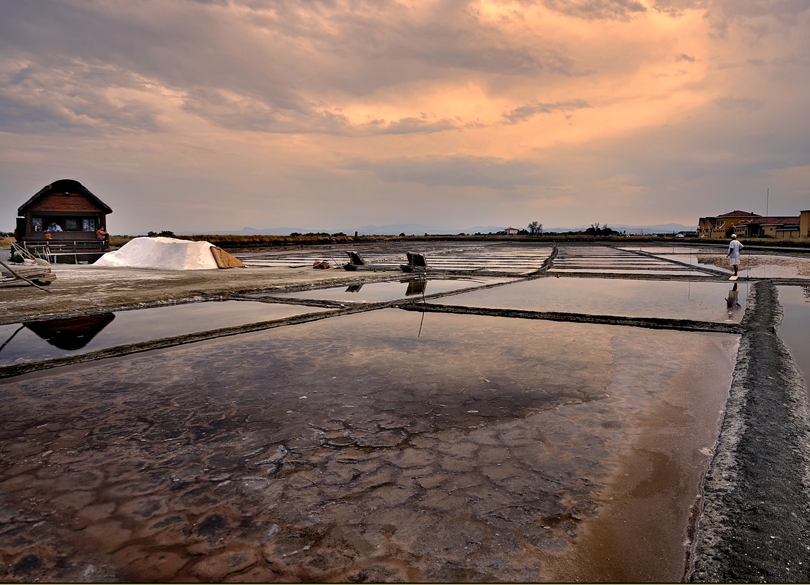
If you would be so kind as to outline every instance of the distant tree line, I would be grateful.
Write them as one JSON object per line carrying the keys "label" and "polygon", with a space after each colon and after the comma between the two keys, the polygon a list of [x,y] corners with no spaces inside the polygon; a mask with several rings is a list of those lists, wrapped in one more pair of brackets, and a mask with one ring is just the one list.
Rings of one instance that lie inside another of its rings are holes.
{"label": "distant tree line", "polygon": [[309,237],[330,237],[330,235],[333,237],[346,237],[346,234],[342,232],[338,232],[331,234],[327,232],[309,232],[304,234],[297,232],[291,232],[289,237],[302,237],[300,236]]}
{"label": "distant tree line", "polygon": [[589,235],[598,236],[603,236],[620,235],[620,232],[614,230],[606,225],[600,227],[600,225],[597,221],[597,223],[591,224],[591,226],[585,230],[585,234]]}
{"label": "distant tree line", "polygon": [[528,230],[530,235],[543,235],[543,224],[537,221],[533,221],[528,224]]}
{"label": "distant tree line", "polygon": [[[621,235],[621,232],[614,230],[606,225],[601,225],[597,222],[590,225],[590,227],[585,230],[584,234],[592,236],[602,236]],[[526,230],[520,230],[518,234],[539,235],[543,235],[544,231],[543,224],[536,221],[531,221],[528,225]],[[583,233],[583,232],[564,232],[567,234]]]}

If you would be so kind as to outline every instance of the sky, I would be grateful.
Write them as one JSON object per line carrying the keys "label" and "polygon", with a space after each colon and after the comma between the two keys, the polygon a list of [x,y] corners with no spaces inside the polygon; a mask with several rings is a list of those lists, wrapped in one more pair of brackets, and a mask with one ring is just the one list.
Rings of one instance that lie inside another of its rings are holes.
{"label": "sky", "polygon": [[550,226],[682,224],[696,227],[698,218],[738,210],[793,216],[810,205],[810,0],[41,0],[3,0],[0,24],[0,230],[13,230],[16,209],[44,186],[60,178],[76,179],[113,209],[107,227],[114,235],[169,230],[182,234],[288,227],[310,231],[353,231],[365,225],[412,223],[462,230],[474,226],[526,227],[531,220]]}

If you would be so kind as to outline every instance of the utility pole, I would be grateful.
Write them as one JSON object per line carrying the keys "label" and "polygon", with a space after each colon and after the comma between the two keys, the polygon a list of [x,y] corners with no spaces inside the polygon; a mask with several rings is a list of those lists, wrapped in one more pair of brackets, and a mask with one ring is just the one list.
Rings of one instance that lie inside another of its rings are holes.
{"label": "utility pole", "polygon": [[769,188],[767,188],[766,193],[766,217],[768,217],[769,203]]}

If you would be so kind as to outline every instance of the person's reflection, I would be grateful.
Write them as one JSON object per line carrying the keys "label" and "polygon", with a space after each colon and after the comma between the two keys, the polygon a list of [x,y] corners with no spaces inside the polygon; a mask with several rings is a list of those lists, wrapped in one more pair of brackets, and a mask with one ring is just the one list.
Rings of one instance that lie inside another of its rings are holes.
{"label": "person's reflection", "polygon": [[735,282],[726,299],[727,309],[729,318],[731,318],[736,310],[741,308],[741,305],[738,301],[738,284]]}

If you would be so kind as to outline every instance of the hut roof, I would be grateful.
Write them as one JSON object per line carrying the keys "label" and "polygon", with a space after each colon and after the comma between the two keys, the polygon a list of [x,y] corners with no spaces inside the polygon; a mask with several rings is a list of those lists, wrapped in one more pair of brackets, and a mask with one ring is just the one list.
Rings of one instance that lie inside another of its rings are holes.
{"label": "hut roof", "polygon": [[99,206],[104,212],[108,214],[112,213],[112,209],[91,192],[78,181],[71,179],[60,179],[44,187],[21,206],[18,208],[18,215],[21,216],[25,214],[26,209],[35,203],[40,199],[53,192],[62,193],[67,192],[80,193]]}

